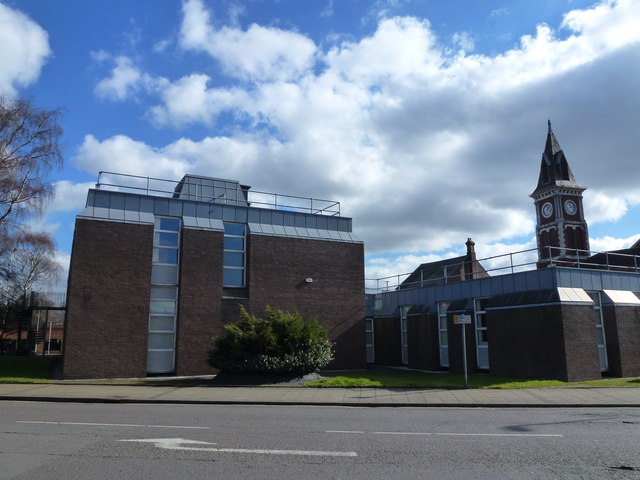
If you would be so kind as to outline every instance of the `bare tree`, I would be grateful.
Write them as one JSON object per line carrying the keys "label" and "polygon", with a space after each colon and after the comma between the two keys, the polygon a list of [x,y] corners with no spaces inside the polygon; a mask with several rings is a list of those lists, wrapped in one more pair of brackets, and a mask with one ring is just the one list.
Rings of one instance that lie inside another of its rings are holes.
{"label": "bare tree", "polygon": [[25,223],[32,216],[41,213],[46,200],[53,196],[53,187],[47,179],[48,174],[62,165],[60,110],[42,110],[37,108],[28,100],[0,96],[0,350],[3,339],[21,329],[21,311],[25,308],[29,294],[36,287],[57,274],[58,268],[53,259],[54,244],[50,234],[30,232]]}
{"label": "bare tree", "polygon": [[60,145],[62,130],[59,124],[60,110],[40,110],[34,107],[28,99],[11,99],[0,96],[0,228],[5,231],[16,227],[25,217],[41,211],[44,201],[53,195],[52,185],[45,179],[52,169],[62,166],[62,155]]}
{"label": "bare tree", "polygon": [[4,353],[5,340],[14,336],[19,340],[22,331],[29,326],[24,324],[28,319],[25,314],[28,308],[33,293],[38,293],[47,284],[56,279],[60,269],[59,265],[53,260],[53,253],[54,245],[49,236],[45,234],[25,233],[13,239],[13,249],[4,252],[1,261],[5,272],[0,278],[0,354]]}

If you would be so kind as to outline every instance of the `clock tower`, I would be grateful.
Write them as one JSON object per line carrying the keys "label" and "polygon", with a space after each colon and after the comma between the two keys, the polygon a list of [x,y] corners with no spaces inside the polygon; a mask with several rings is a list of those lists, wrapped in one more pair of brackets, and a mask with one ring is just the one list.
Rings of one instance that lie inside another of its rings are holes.
{"label": "clock tower", "polygon": [[547,138],[541,162],[538,184],[535,190],[530,196],[534,199],[537,219],[536,232],[538,251],[538,268],[544,268],[555,265],[572,265],[589,256],[589,241],[587,224],[583,215],[582,192],[587,189],[577,183],[565,157],[551,128],[551,124],[549,120]]}

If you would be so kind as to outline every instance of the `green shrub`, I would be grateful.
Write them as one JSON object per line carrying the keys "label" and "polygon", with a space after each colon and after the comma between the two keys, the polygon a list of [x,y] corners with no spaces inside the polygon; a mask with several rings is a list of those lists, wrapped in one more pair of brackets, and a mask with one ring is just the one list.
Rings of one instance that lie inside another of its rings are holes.
{"label": "green shrub", "polygon": [[210,365],[223,371],[238,373],[281,373],[304,374],[316,371],[324,367],[333,359],[332,344],[327,337],[327,330],[315,319],[305,321],[300,314],[284,312],[267,307],[263,318],[252,316],[241,306],[241,317],[238,323],[226,325],[224,334],[213,339],[208,361]]}

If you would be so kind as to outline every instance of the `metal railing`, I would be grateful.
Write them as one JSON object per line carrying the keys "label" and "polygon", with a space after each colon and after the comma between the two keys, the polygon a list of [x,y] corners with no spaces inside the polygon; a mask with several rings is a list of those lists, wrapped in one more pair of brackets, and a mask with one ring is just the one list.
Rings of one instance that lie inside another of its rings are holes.
{"label": "metal railing", "polygon": [[64,309],[66,306],[66,292],[33,292],[33,290],[29,296],[28,307],[34,310],[41,309]]}
{"label": "metal railing", "polygon": [[[440,285],[467,280],[474,274],[476,279],[485,276],[495,276],[557,266],[580,269],[592,269],[633,273],[640,273],[640,256],[613,252],[595,252],[584,250],[553,247],[542,247],[477,259],[473,262],[465,261],[444,266],[441,275],[436,277],[424,278],[420,270],[421,278],[410,282],[406,281],[413,272],[404,273],[380,278],[365,279],[365,293],[380,293],[400,289],[418,288],[430,285]],[[472,263],[476,264],[475,268],[471,269]],[[470,273],[473,269],[475,274]]]}
{"label": "metal railing", "polygon": [[[186,182],[105,171],[99,171],[95,188],[132,193],[142,193],[146,195],[174,198],[177,193],[176,187],[195,186],[199,183]],[[318,215],[340,216],[340,202],[331,200],[280,194],[276,193],[247,190],[247,201],[252,207],[276,210],[310,213]],[[227,199],[226,194],[218,198],[204,197],[195,199],[199,201],[205,201],[233,205],[244,204],[244,199]]]}

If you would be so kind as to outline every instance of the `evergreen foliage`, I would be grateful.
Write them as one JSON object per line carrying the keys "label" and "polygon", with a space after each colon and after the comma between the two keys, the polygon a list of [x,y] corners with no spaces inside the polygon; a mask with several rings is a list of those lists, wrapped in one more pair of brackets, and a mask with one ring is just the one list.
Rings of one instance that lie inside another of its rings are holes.
{"label": "evergreen foliage", "polygon": [[316,371],[324,367],[333,359],[332,344],[327,337],[327,331],[315,318],[305,321],[299,313],[291,313],[267,308],[262,318],[251,315],[241,306],[241,317],[239,322],[225,326],[224,334],[214,337],[208,360],[210,365],[223,371],[237,373],[282,373],[302,375]]}

